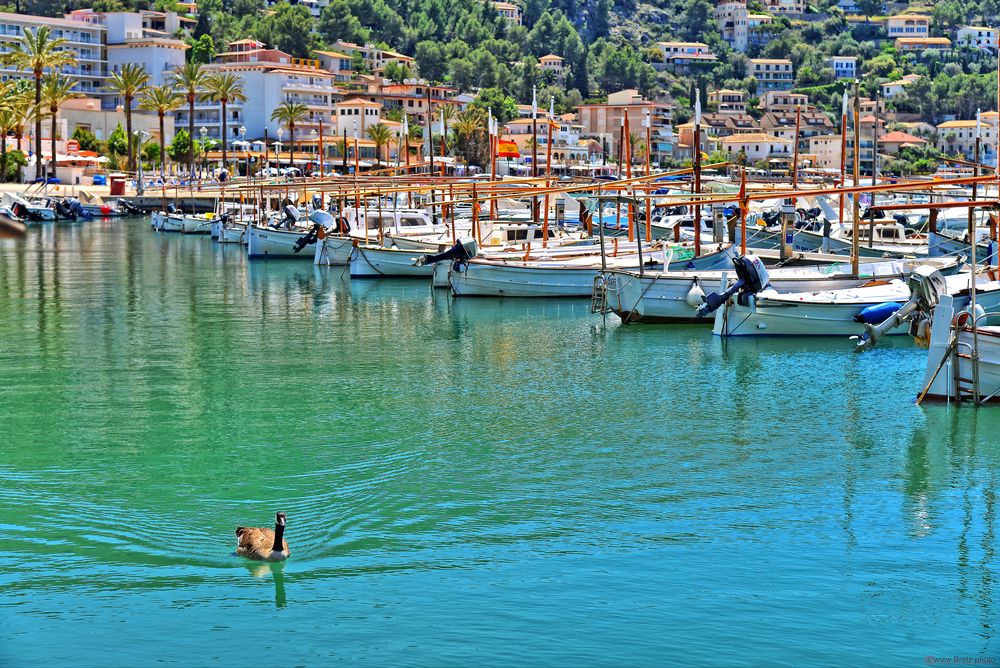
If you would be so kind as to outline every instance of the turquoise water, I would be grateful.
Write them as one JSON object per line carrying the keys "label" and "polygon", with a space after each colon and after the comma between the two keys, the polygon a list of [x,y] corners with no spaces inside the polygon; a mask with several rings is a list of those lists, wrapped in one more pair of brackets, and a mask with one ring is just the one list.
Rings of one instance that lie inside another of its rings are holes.
{"label": "turquoise water", "polygon": [[[589,314],[586,301],[451,300],[420,282],[351,282],[340,270],[293,261],[247,262],[240,250],[197,238],[155,235],[139,220],[41,227],[22,242],[0,241],[0,525],[7,553],[0,571],[0,665],[230,665],[274,661],[290,665],[710,665],[735,666],[924,665],[929,657],[976,657],[1000,663],[996,548],[1000,410],[913,406],[924,354],[901,339],[861,357],[843,340],[717,340],[701,327],[625,327]],[[287,512],[291,559],[275,567],[233,558],[236,524],[271,525],[276,509]]]}

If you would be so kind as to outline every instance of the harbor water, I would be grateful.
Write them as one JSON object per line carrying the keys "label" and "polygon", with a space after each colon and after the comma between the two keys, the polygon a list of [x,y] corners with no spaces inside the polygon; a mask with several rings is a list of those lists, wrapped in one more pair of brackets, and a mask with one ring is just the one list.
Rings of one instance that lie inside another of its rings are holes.
{"label": "harbor water", "polygon": [[[0,666],[230,665],[273,661],[291,665],[665,665],[734,666],[925,665],[941,657],[1000,663],[997,534],[1000,410],[913,405],[927,355],[901,336],[866,355],[853,355],[847,340],[720,340],[699,326],[625,326],[589,313],[587,301],[456,300],[420,281],[351,281],[340,267],[318,268],[305,261],[247,261],[241,248],[152,232],[144,219],[38,226],[22,241],[0,241],[0,518],[6,554],[0,572]],[[291,558],[278,566],[233,557],[236,525],[267,526],[284,510]]]}

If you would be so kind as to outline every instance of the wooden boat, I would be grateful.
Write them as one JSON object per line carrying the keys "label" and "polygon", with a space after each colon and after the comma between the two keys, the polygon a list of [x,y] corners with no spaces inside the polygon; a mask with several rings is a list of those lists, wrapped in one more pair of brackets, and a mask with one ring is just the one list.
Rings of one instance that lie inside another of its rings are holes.
{"label": "wooden boat", "polygon": [[[713,332],[720,336],[858,336],[864,334],[866,321],[860,317],[865,309],[891,303],[901,307],[910,297],[910,289],[901,279],[877,284],[844,289],[789,293],[780,293],[772,288],[749,297],[745,306],[732,298],[716,314]],[[1000,282],[981,277],[977,282],[977,301],[988,310],[1000,308]],[[963,307],[969,303],[969,275],[964,273],[944,277],[948,293],[952,295],[957,306]],[[893,333],[902,334],[905,330],[897,330]]]}
{"label": "wooden boat", "polygon": [[[724,271],[646,272],[643,277],[634,271],[612,271],[607,273],[604,286],[606,307],[626,323],[711,323],[714,315],[698,317],[695,310],[703,303],[703,294],[719,287]],[[886,281],[905,278],[916,265],[930,263],[945,273],[955,272],[960,264],[955,260],[925,260],[901,260],[861,263],[857,275],[851,273],[851,262],[838,262],[808,266],[773,268],[769,270],[771,285],[780,293],[852,288],[873,280]],[[728,271],[728,276],[732,277],[734,272]]]}
{"label": "wooden boat", "polygon": [[253,258],[282,258],[311,260],[315,256],[307,249],[308,243],[299,248],[296,247],[302,238],[310,234],[312,228],[304,228],[282,229],[257,225],[249,225],[245,233],[246,238],[248,257]]}
{"label": "wooden boat", "polygon": [[[540,261],[522,261],[518,259],[477,258],[450,271],[449,281],[454,296],[503,297],[591,297],[596,279],[603,268],[599,252],[595,254],[589,254],[581,257]],[[664,251],[644,250],[641,257],[643,263],[650,271],[663,269],[665,261],[672,270],[695,269],[708,270],[729,265],[729,257],[720,249],[716,248],[695,258],[689,247],[669,247]],[[639,253],[620,254],[605,258],[605,266],[613,270],[638,270],[640,261]]]}

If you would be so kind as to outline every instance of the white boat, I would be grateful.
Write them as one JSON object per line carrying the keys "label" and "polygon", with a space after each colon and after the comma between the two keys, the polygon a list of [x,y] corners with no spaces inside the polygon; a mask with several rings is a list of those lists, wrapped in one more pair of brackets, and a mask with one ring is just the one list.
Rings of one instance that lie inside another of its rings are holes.
{"label": "white boat", "polygon": [[[634,271],[612,271],[607,273],[603,288],[606,292],[605,306],[626,323],[711,323],[714,316],[710,314],[703,317],[697,315],[696,310],[703,302],[704,294],[720,285],[724,271],[645,272],[643,276]],[[859,273],[854,276],[850,262],[811,266],[774,268],[769,270],[770,282],[778,293],[850,288],[875,280],[905,279],[916,265],[929,263],[943,271],[953,271],[957,266],[957,261],[941,259],[932,261],[900,260],[859,264]],[[733,276],[731,269],[727,275]]]}
{"label": "white boat", "polygon": [[433,264],[416,265],[415,262],[421,253],[406,249],[391,249],[373,245],[357,244],[353,246],[349,261],[350,269],[350,277],[355,278],[380,278],[384,277],[403,278],[427,278],[433,274]]}
{"label": "white boat", "polygon": [[39,222],[48,222],[55,221],[57,216],[55,209],[50,206],[30,202],[19,195],[12,193],[4,193],[0,201],[0,207],[10,211],[19,218],[23,219],[26,223]]}
{"label": "white boat", "polygon": [[[884,320],[886,315],[902,306],[910,297],[910,289],[901,279],[846,289],[809,292],[779,293],[771,287],[747,298],[744,305],[732,298],[716,312],[713,333],[720,336],[858,336],[865,333],[865,325]],[[977,281],[977,300],[988,310],[1000,307],[1000,282],[981,275]],[[969,275],[963,273],[944,277],[947,293],[952,295],[958,305],[969,304]],[[881,314],[877,319],[866,318],[862,312],[868,309]]]}
{"label": "white boat", "polygon": [[[548,258],[535,259],[505,258],[489,254],[453,267],[448,278],[454,296],[509,297],[592,297],[596,279],[603,270],[599,246],[589,248],[586,252],[578,246],[570,246]],[[662,270],[665,260],[673,270],[680,270],[690,267],[708,269],[728,265],[730,261],[723,249],[713,248],[695,258],[691,247],[676,245],[659,246],[652,250],[643,244],[641,260],[648,271]],[[607,269],[639,270],[640,258],[636,244],[621,243],[618,254],[605,256],[604,265]],[[576,251],[576,256],[568,255]]]}
{"label": "white boat", "polygon": [[927,398],[937,400],[963,400],[970,399],[979,404],[1000,401],[1000,327],[987,324],[991,316],[995,319],[998,314],[988,312],[990,308],[981,304],[977,293],[977,307],[974,319],[967,311],[963,314],[961,302],[947,295],[941,297],[933,312],[929,325],[929,340],[918,339],[918,344],[927,344],[928,350],[927,362],[918,401]]}
{"label": "white boat", "polygon": [[181,216],[180,227],[180,231],[184,234],[206,235],[211,233],[212,224],[215,219],[214,214],[186,214]]}
{"label": "white boat", "polygon": [[181,232],[183,228],[183,214],[172,212],[157,211],[152,214],[151,221],[151,225],[154,230],[164,232]]}
{"label": "white boat", "polygon": [[256,225],[248,225],[246,232],[248,258],[280,258],[303,259],[308,260],[313,258],[313,254],[306,247],[310,244],[301,242],[304,237],[308,237],[311,233],[311,228],[281,229]]}
{"label": "white boat", "polygon": [[315,245],[314,258],[314,264],[324,266],[344,266],[350,263],[352,253],[354,245],[358,240],[348,235],[333,235],[324,233],[323,237],[319,239]]}
{"label": "white boat", "polygon": [[248,224],[229,221],[220,224],[218,242],[228,244],[246,244],[246,232]]}

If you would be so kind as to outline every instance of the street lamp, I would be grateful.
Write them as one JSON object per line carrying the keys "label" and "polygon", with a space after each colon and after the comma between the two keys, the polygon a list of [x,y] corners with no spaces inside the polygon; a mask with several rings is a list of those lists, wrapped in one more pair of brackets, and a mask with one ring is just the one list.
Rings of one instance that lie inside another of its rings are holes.
{"label": "street lamp", "polygon": [[[277,129],[278,144],[283,147],[282,138],[284,134],[284,130],[280,125]],[[280,170],[280,148],[276,153],[276,159],[279,170]]]}
{"label": "street lamp", "polygon": [[143,196],[144,190],[142,164],[142,148],[144,144],[151,136],[147,131],[137,130],[132,133],[137,137],[136,155],[138,171],[137,172],[137,185],[136,192],[138,196]]}

